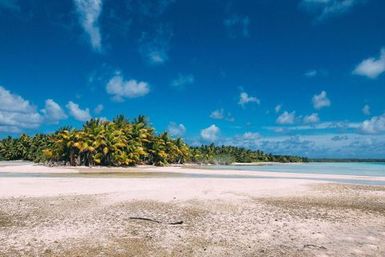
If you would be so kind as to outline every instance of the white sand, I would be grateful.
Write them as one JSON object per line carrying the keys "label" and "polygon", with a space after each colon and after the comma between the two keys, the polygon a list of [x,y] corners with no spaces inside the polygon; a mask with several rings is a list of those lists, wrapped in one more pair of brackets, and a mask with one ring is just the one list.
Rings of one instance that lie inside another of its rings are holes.
{"label": "white sand", "polygon": [[[1,162],[0,173],[12,173],[13,177],[0,176],[0,256],[153,256],[157,257],[172,256],[285,256],[385,256],[385,187],[338,185],[314,179],[339,179],[384,181],[384,178],[359,176],[253,172],[233,170],[210,170],[190,168],[168,167],[159,168],[151,167],[122,168],[46,167],[29,163],[5,165]],[[135,174],[148,173],[147,177],[124,176],[112,177],[95,175],[78,177],[75,173],[91,173],[127,172]],[[47,173],[42,177],[25,177],[22,173]],[[129,217],[151,218],[160,222],[133,220]],[[172,226],[166,222],[183,221],[182,225]],[[170,173],[176,176],[152,176],[158,174]],[[188,177],[192,174],[207,176],[199,177]],[[229,176],[226,178],[214,177],[221,175]]]}
{"label": "white sand", "polygon": [[191,177],[138,178],[132,177],[107,178],[103,177],[17,177],[0,178],[0,198],[27,196],[54,196],[72,194],[94,194],[117,193],[129,199],[148,199],[168,201],[176,197],[184,200],[199,199],[218,199],[246,195],[258,196],[275,195],[291,195],[305,190],[307,185],[326,182],[317,179],[345,179],[352,180],[385,181],[385,177],[378,177],[343,175],[311,174],[279,173],[274,172],[229,170],[211,170],[200,168],[168,167],[155,167],[149,166],[129,168],[81,167],[49,167],[28,163],[15,165],[10,162],[10,166],[0,166],[0,173],[4,172],[8,173],[57,174],[96,173],[115,172],[119,173],[126,172],[133,174],[148,173],[188,174],[217,176],[231,176],[231,178]]}

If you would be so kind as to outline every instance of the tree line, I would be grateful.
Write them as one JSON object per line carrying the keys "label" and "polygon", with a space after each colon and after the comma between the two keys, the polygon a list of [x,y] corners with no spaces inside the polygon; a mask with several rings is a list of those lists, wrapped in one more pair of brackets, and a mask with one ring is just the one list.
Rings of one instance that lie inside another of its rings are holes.
{"label": "tree line", "polygon": [[239,147],[227,146],[204,145],[197,147],[188,146],[181,138],[172,139],[166,131],[157,135],[144,116],[139,116],[131,122],[124,115],[119,115],[111,121],[106,121],[98,119],[92,119],[86,122],[80,130],[69,127],[62,128],[53,133],[47,134],[38,134],[31,136],[24,134],[17,138],[7,137],[0,141],[0,160],[25,160],[37,162],[76,166],[80,165],[89,166],[132,166],[142,164],[147,164],[161,166],[169,164],[180,164],[188,162],[199,163],[228,164],[235,162],[245,163],[250,162],[272,161],[283,162],[305,162],[306,158],[294,156],[283,156],[267,154],[259,150],[255,151]]}

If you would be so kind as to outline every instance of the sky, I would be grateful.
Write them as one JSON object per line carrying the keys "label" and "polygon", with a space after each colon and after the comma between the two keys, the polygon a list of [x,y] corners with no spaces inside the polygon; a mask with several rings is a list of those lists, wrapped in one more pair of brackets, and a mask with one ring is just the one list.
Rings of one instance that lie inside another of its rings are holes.
{"label": "sky", "polygon": [[157,132],[167,131],[174,137],[182,137],[191,145],[215,143],[234,145],[280,154],[292,154],[311,157],[346,158],[385,158],[385,0],[287,0],[283,1],[255,0],[69,0],[58,1],[38,0],[0,0],[0,137],[52,132],[61,127],[69,125],[78,128],[89,118],[111,119],[121,113],[132,119],[141,114],[147,116]]}

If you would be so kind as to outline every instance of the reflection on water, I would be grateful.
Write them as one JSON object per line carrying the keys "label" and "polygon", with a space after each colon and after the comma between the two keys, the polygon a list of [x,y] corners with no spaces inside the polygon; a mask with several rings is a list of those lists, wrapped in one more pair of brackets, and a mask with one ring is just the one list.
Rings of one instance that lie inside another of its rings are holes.
{"label": "reflection on water", "polygon": [[[94,179],[103,178],[146,178],[150,179],[157,178],[205,178],[230,179],[303,179],[305,178],[287,177],[284,176],[280,177],[265,176],[235,175],[205,174],[185,173],[163,172],[105,172],[97,173],[99,172],[77,173],[16,173],[0,172],[0,179],[3,178],[96,178]],[[378,181],[347,179],[314,178],[309,179],[314,180],[320,181],[342,183],[352,184],[373,185],[385,185],[385,181]]]}
{"label": "reflection on water", "polygon": [[298,173],[305,174],[303,173],[314,174],[321,174],[344,175],[374,176],[385,177],[385,162],[368,162],[352,163],[354,162],[346,163],[341,162],[339,163],[326,162],[324,163],[309,163],[287,164],[274,164],[270,165],[248,166],[239,166],[235,165],[225,166],[209,166],[208,169],[235,169],[239,170],[260,171],[279,172]]}

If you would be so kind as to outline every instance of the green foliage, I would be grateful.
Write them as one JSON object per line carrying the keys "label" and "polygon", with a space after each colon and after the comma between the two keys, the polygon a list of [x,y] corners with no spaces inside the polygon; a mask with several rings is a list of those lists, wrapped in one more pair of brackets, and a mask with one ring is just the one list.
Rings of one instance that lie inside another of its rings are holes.
{"label": "green foliage", "polygon": [[259,150],[254,151],[246,148],[231,146],[216,146],[213,144],[209,145],[204,145],[197,147],[190,147],[191,155],[191,161],[200,163],[223,164],[227,164],[236,162],[241,163],[264,162],[307,162],[307,159],[303,157],[293,156],[286,156],[267,154]]}
{"label": "green foliage", "polygon": [[290,162],[307,161],[303,158],[292,156],[277,156],[265,154],[261,151],[253,151],[243,148],[227,146],[203,145],[199,147],[190,147],[184,143],[182,139],[172,139],[166,132],[157,135],[144,116],[139,116],[131,122],[121,114],[111,121],[104,121],[97,119],[92,119],[86,122],[80,130],[67,127],[62,128],[52,134],[38,134],[31,137],[24,134],[17,138],[8,137],[0,140],[0,160],[27,160],[37,162],[48,162],[75,166],[79,165],[92,166],[98,165],[109,166],[131,166],[141,164],[148,164],[160,166],[171,164],[181,164],[187,162],[223,164],[230,164],[234,162],[247,162],[270,161]]}

